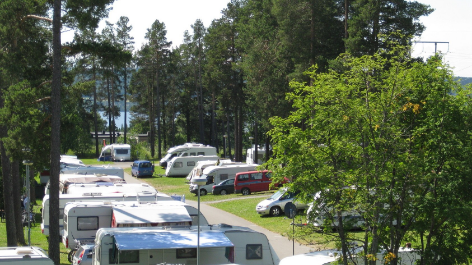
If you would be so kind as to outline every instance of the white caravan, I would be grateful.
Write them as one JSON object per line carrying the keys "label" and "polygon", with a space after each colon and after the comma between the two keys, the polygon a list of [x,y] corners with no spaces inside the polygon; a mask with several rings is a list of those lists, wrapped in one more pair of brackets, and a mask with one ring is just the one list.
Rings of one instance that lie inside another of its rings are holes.
{"label": "white caravan", "polygon": [[[212,186],[224,180],[229,179],[235,179],[236,174],[240,172],[252,171],[255,170],[258,164],[236,164],[234,165],[210,166],[204,169],[202,175],[198,177],[194,177],[194,180],[199,179],[203,179],[206,181],[205,185],[200,186],[200,195],[205,195],[212,192]],[[197,195],[198,189],[196,184],[190,184],[190,192]]]}
{"label": "white caravan", "polygon": [[[59,174],[59,193],[63,194],[67,193],[67,189],[70,184],[79,183],[79,184],[92,183],[94,184],[99,183],[103,184],[110,183],[126,183],[123,178],[118,176],[108,175],[92,175],[70,174]],[[49,194],[49,186],[50,184],[49,181],[45,187],[45,194]]]}
{"label": "white caravan", "polygon": [[64,209],[64,228],[62,237],[62,241],[66,248],[74,249],[77,245],[75,240],[80,241],[80,244],[93,242],[96,232],[99,228],[120,227],[180,226],[188,226],[197,224],[198,216],[200,216],[200,225],[208,225],[208,222],[202,214],[199,215],[196,208],[185,203],[173,200],[166,201],[146,202],[71,202],[67,203]]}
{"label": "white caravan", "polygon": [[165,175],[168,177],[172,177],[185,176],[189,174],[196,165],[198,161],[213,161],[214,166],[219,158],[220,157],[216,156],[197,156],[175,157],[170,160],[167,164]]}
{"label": "white caravan", "polygon": [[[75,168],[80,167],[85,167],[85,164],[75,156],[67,155],[61,155],[60,158],[60,168],[62,169],[67,167],[71,167]],[[43,170],[40,174],[40,184],[44,184],[48,183],[50,176],[50,170],[45,169],[47,170]]]}
{"label": "white caravan", "polygon": [[164,168],[167,168],[167,163],[173,158],[177,156],[200,156],[198,155],[207,156],[217,156],[216,148],[208,145],[193,143],[185,143],[185,144],[173,147],[168,150],[166,155],[161,159],[159,165]]}
{"label": "white caravan", "polygon": [[103,147],[99,158],[98,157],[98,161],[127,161],[131,160],[131,146],[128,144],[110,144],[112,145],[107,145]]}
{"label": "white caravan", "polygon": [[[67,202],[94,201],[145,201],[168,200],[172,200],[171,197],[162,193],[154,193],[150,192],[142,193],[118,193],[110,194],[92,193],[88,192],[83,194],[59,194],[59,232],[62,233],[63,227],[63,216],[64,208]],[[49,236],[49,195],[45,195],[43,198],[42,207],[42,217],[41,230],[44,235]]]}
{"label": "white caravan", "polygon": [[[335,250],[323,250],[319,251],[296,255],[284,258],[280,261],[279,265],[290,265],[294,264],[301,265],[327,265],[332,264],[341,257],[342,254],[341,251]],[[398,254],[398,265],[413,265],[421,258],[417,251],[413,249],[409,248],[400,248]],[[384,257],[387,252],[383,251],[376,255],[376,265],[380,265],[387,264]],[[353,264],[364,264],[363,257],[362,257],[356,255],[352,257]],[[361,249],[359,248],[353,251],[357,254]]]}
{"label": "white caravan", "polygon": [[124,172],[123,168],[115,166],[105,165],[101,165],[103,166],[90,166],[74,167],[68,166],[64,168],[61,169],[60,173],[65,174],[71,174],[92,175],[97,174],[118,176],[124,179]]}
{"label": "white caravan", "polygon": [[261,147],[259,146],[257,150],[258,151],[257,160],[256,162],[255,153],[255,145],[252,145],[252,147],[246,151],[246,163],[249,164],[257,163],[258,164],[262,164],[266,161],[264,161],[264,157],[266,154],[265,147]]}
{"label": "white caravan", "polygon": [[54,265],[53,261],[47,256],[43,249],[38,247],[31,246],[23,247],[0,247],[0,264],[23,265]]}
{"label": "white caravan", "polygon": [[70,184],[67,189],[65,193],[68,194],[73,194],[96,193],[101,193],[102,195],[116,193],[114,194],[133,193],[139,193],[137,194],[144,193],[142,194],[149,193],[157,193],[157,190],[152,186],[148,184],[142,183],[114,183],[106,182],[102,183],[98,182],[93,184],[92,183],[84,184]]}
{"label": "white caravan", "polygon": [[165,228],[161,227],[149,228],[102,228],[97,230],[93,260],[93,264],[98,265],[121,264],[131,263],[136,264],[197,264],[197,247],[199,252],[198,259],[198,264],[227,264],[232,263],[250,265],[275,265],[279,264],[279,259],[265,235],[245,227],[237,227],[221,224],[221,225],[200,226],[200,232],[197,231],[197,226],[187,227],[179,227]]}
{"label": "white caravan", "polygon": [[198,161],[196,165],[192,170],[187,176],[186,179],[190,182],[192,178],[198,176],[196,177],[201,176],[202,173],[204,169],[210,166],[218,166],[227,165],[240,164],[244,164],[241,162],[233,162],[229,159],[219,159],[216,164],[214,161]]}

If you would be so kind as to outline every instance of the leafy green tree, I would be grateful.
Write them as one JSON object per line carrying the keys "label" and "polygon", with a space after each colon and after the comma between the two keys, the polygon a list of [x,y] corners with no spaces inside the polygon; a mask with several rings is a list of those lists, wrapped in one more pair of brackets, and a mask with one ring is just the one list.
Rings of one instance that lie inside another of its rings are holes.
{"label": "leafy green tree", "polygon": [[[275,128],[269,133],[273,137],[275,157],[268,162],[268,167],[274,171],[277,179],[287,176],[293,178],[289,189],[301,191],[300,199],[314,202],[314,210],[311,217],[325,217],[325,234],[331,235],[332,222],[336,222],[335,234],[342,252],[342,264],[348,264],[349,258],[348,252],[351,242],[363,242],[364,264],[374,264],[373,258],[382,248],[398,257],[399,246],[415,238],[420,238],[412,246],[420,251],[422,264],[449,264],[467,262],[467,255],[470,251],[470,234],[465,224],[470,218],[471,195],[464,190],[464,183],[470,181],[470,140],[469,136],[471,111],[468,102],[471,88],[464,89],[454,81],[451,72],[436,56],[424,63],[410,61],[409,50],[400,46],[389,46],[389,55],[379,52],[373,55],[357,58],[347,54],[340,57],[339,62],[345,70],[318,73],[316,67],[310,70],[311,85],[295,82],[291,84],[294,92],[287,95],[289,100],[293,100],[295,109],[288,118],[274,117],[270,120]],[[352,226],[342,215],[353,213],[361,216],[366,228],[362,239],[350,237],[349,230]],[[388,263],[397,264],[399,258],[394,258]]]}

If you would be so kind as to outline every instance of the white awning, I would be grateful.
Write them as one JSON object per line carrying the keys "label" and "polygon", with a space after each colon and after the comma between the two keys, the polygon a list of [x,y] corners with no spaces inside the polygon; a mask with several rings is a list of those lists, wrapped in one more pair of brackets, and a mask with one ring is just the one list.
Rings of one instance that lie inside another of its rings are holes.
{"label": "white awning", "polygon": [[193,221],[188,212],[184,206],[162,207],[147,207],[145,205],[138,207],[113,207],[113,213],[116,224],[130,224],[153,223],[165,223],[188,222]]}
{"label": "white awning", "polygon": [[[119,250],[140,250],[163,249],[197,248],[197,231],[161,231],[157,232],[129,233],[120,233],[114,235],[116,245]],[[200,231],[200,248],[225,247],[234,247],[233,243],[228,239],[224,233],[217,231]]]}

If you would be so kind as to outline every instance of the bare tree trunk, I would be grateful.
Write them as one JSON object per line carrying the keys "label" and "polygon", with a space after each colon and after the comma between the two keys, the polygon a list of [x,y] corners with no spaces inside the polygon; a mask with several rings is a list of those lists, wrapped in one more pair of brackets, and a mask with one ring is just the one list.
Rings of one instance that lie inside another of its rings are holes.
{"label": "bare tree trunk", "polygon": [[[4,148],[3,142],[0,141],[0,147],[2,167],[3,185],[4,205],[5,209],[4,209],[6,225],[7,246],[16,246],[17,244],[16,230],[15,219],[14,206],[13,201],[14,201],[12,185],[12,177],[10,173],[10,162]],[[5,129],[2,125],[2,135],[4,135]]]}
{"label": "bare tree trunk", "polygon": [[50,179],[50,203],[49,216],[50,220],[49,233],[49,256],[56,265],[60,265],[59,230],[59,182],[60,160],[60,131],[61,109],[61,97],[60,93],[61,87],[61,0],[54,0],[53,23],[53,73],[52,84],[51,103],[52,107],[51,130],[51,153],[50,158],[51,162]]}
{"label": "bare tree trunk", "polygon": [[[14,160],[11,164],[12,189],[13,197],[13,203],[15,214],[16,237],[17,242],[23,245],[25,244],[25,237],[23,227],[22,216],[21,201],[20,186],[21,188],[20,182],[21,176],[20,178],[19,166],[19,162]],[[25,194],[28,198],[31,203],[31,198],[30,194]],[[25,176],[25,181],[30,181],[29,176]]]}

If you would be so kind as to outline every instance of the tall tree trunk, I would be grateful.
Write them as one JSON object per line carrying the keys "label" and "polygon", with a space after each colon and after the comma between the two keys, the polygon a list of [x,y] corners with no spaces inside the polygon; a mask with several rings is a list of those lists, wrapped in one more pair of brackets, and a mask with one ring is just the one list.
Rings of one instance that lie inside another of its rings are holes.
{"label": "tall tree trunk", "polygon": [[127,64],[125,64],[124,79],[124,142],[126,145],[127,141]]}
{"label": "tall tree trunk", "polygon": [[151,89],[150,88],[151,95],[149,99],[150,101],[149,124],[151,132],[151,137],[150,141],[151,147],[151,156],[154,157],[155,153],[155,135],[154,116],[154,100],[155,102],[154,95],[154,89],[152,84],[150,85]]}
{"label": "tall tree trunk", "polygon": [[116,143],[115,118],[114,107],[115,109],[115,87],[114,72],[114,68],[112,65],[111,88],[111,95],[112,99],[111,106],[110,112],[111,111],[112,122],[111,126],[112,130],[112,135],[113,143]]}
{"label": "tall tree trunk", "polygon": [[112,129],[111,130],[112,125],[111,112],[111,98],[110,85],[110,81],[108,76],[107,79],[107,95],[108,113],[108,126],[109,138],[110,144],[113,144]]}
{"label": "tall tree trunk", "polygon": [[92,74],[94,83],[93,86],[93,120],[95,136],[95,147],[96,157],[99,157],[99,146],[98,131],[98,127],[97,108],[97,91],[96,80],[96,76],[95,59],[93,59],[92,62]]}
{"label": "tall tree trunk", "polygon": [[[13,203],[15,214],[15,221],[17,242],[23,245],[25,244],[25,237],[23,227],[22,217],[21,200],[21,196],[20,192],[21,188],[20,179],[23,179],[20,177],[19,162],[17,161],[13,161],[10,166],[11,166],[12,188],[13,199]],[[31,204],[31,194],[24,194],[27,196]],[[25,175],[25,182],[30,180],[29,176]]]}
{"label": "tall tree trunk", "polygon": [[258,132],[258,116],[257,105],[255,109],[254,134],[254,159],[253,159],[255,164],[258,164],[258,145],[259,141]]}
{"label": "tall tree trunk", "polygon": [[51,163],[50,178],[50,205],[49,216],[50,220],[49,233],[49,256],[56,265],[60,264],[59,240],[60,236],[59,231],[59,188],[60,154],[60,131],[61,109],[61,97],[60,93],[61,87],[61,0],[54,0],[53,23],[53,73],[52,84],[51,103],[52,107],[51,128],[51,152],[50,159]]}
{"label": "tall tree trunk", "polygon": [[156,73],[156,97],[157,101],[156,112],[157,124],[158,144],[158,158],[160,159],[162,158],[161,147],[161,132],[160,119],[161,115],[160,104],[160,94],[159,77],[160,79],[159,72],[160,68],[158,66]]}
{"label": "tall tree trunk", "polygon": [[218,151],[217,136],[217,129],[215,116],[216,110],[216,103],[215,94],[213,91],[212,96],[212,101],[211,120],[211,146],[215,147]]}
{"label": "tall tree trunk", "polygon": [[[16,227],[14,207],[14,199],[12,185],[12,177],[10,173],[10,161],[7,155],[2,141],[0,141],[0,148],[2,169],[3,185],[4,207],[5,218],[6,226],[7,246],[17,246]],[[4,136],[6,135],[6,128],[3,126],[1,126],[1,135]]]}

